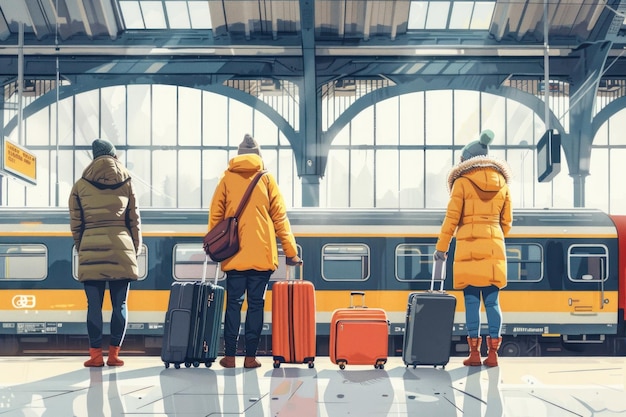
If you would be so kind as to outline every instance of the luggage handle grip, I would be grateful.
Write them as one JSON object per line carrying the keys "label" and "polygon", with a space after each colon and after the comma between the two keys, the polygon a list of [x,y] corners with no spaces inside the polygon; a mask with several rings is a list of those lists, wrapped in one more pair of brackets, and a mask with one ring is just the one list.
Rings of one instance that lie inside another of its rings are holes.
{"label": "luggage handle grip", "polygon": [[[205,260],[203,266],[203,271],[202,278],[201,282],[206,282],[208,265],[209,260],[209,256],[208,253],[205,257]],[[219,261],[216,265],[215,274],[214,285],[217,285],[218,283],[220,267]]]}
{"label": "luggage handle grip", "polygon": [[[351,291],[350,296],[350,308],[367,308],[364,301],[365,299],[365,292],[359,291]],[[353,298],[355,295],[359,295],[362,296],[362,304],[359,306],[355,305],[353,302]]]}
{"label": "luggage handle grip", "polygon": [[432,272],[431,282],[430,289],[431,292],[435,291],[434,286],[435,281],[440,281],[440,287],[439,292],[443,292],[444,290],[443,288],[446,277],[446,260],[435,260]]}
{"label": "luggage handle grip", "polygon": [[297,265],[286,265],[286,279],[287,281],[292,280],[298,280],[297,278],[295,278],[297,274],[295,272],[297,267],[299,269],[299,280],[301,280],[302,282],[303,278],[303,264],[302,262]]}

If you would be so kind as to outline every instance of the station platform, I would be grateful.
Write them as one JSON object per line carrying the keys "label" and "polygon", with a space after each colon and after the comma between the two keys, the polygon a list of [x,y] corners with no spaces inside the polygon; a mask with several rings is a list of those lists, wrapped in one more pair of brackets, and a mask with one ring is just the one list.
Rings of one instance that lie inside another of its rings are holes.
{"label": "station platform", "polygon": [[305,365],[283,364],[277,369],[273,368],[271,357],[260,357],[263,367],[250,370],[242,368],[244,358],[238,357],[238,369],[223,369],[216,362],[212,367],[166,368],[157,356],[122,356],[126,363],[124,367],[83,368],[84,356],[22,356],[18,357],[0,357],[0,417],[52,416],[103,417],[183,417],[216,416],[277,417],[389,416],[398,417],[418,416],[448,417],[553,417],[596,416],[609,417],[626,416],[626,359],[621,357],[548,357],[500,358],[500,366],[494,368],[462,366],[463,357],[453,357],[445,369],[429,367],[405,367],[400,357],[390,357],[384,369],[348,364],[343,371],[326,357],[317,358],[312,370]]}

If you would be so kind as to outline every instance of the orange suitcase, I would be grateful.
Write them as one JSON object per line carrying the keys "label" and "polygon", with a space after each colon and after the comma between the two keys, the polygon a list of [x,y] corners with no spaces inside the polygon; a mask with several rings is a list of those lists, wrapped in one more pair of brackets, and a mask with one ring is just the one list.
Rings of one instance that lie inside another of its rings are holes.
{"label": "orange suitcase", "polygon": [[[331,317],[331,324],[329,346],[330,359],[334,363],[339,365],[340,369],[345,369],[345,364],[356,365],[372,365],[378,369],[383,369],[388,357],[388,345],[389,323],[385,310],[378,308],[367,308],[364,303],[365,293],[361,292],[351,292],[350,307],[335,310]],[[361,306],[355,306],[352,299],[356,295],[362,295],[363,302]]]}
{"label": "orange suitcase", "polygon": [[[316,316],[315,291],[313,283],[302,279],[302,269],[300,268],[300,279],[288,279],[284,281],[274,282],[272,288],[272,351],[274,362],[274,368],[279,368],[281,363],[307,363],[309,368],[313,368],[316,351]],[[292,270],[296,268],[287,268]]]}

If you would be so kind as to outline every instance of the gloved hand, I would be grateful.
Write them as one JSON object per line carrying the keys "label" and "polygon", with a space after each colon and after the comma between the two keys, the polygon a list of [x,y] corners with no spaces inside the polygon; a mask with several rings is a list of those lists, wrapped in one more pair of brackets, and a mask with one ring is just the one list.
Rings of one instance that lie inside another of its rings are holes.
{"label": "gloved hand", "polygon": [[291,258],[286,258],[286,264],[290,266],[292,266],[301,265],[303,262],[301,258],[300,259],[297,255]]}
{"label": "gloved hand", "polygon": [[436,250],[433,256],[434,260],[436,261],[441,260],[445,260],[447,256],[447,255],[445,252],[439,251]]}

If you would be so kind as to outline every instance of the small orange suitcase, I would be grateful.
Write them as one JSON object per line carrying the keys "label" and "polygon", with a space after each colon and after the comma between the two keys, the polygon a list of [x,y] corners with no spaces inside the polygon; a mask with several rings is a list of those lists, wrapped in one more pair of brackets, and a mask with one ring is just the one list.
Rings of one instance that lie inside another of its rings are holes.
{"label": "small orange suitcase", "polygon": [[[364,303],[365,292],[351,292],[350,299],[350,307],[335,310],[331,317],[331,324],[329,346],[330,359],[334,363],[339,365],[340,369],[345,369],[345,364],[356,365],[372,365],[378,369],[383,369],[388,357],[388,346],[389,324],[385,310],[378,308],[367,308]],[[361,295],[363,302],[361,306],[355,306],[352,298],[356,295]]]}
{"label": "small orange suitcase", "polygon": [[[309,368],[313,368],[316,351],[316,316],[315,291],[313,283],[302,279],[302,270],[300,266],[300,279],[288,279],[284,281],[274,282],[272,288],[272,351],[274,362],[274,368],[279,368],[281,363],[307,363]],[[292,274],[295,268],[287,268]]]}

